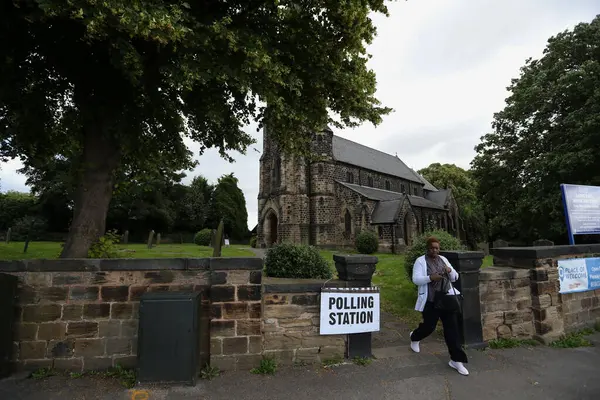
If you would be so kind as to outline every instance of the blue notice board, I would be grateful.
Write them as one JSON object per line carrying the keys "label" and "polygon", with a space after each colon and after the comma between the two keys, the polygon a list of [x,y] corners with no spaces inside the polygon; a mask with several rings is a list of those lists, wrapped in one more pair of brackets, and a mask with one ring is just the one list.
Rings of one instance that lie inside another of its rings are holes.
{"label": "blue notice board", "polygon": [[588,291],[600,289],[600,258],[579,258],[575,259],[568,259],[558,260],[558,268],[560,287],[559,293],[571,293]]}
{"label": "blue notice board", "polygon": [[561,184],[561,189],[566,220],[570,244],[574,244],[574,235],[591,234],[600,234],[600,187],[596,186]]}

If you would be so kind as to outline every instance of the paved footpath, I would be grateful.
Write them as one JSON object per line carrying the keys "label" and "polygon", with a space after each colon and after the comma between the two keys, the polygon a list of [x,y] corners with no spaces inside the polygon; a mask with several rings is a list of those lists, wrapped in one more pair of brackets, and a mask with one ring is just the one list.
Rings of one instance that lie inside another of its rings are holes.
{"label": "paved footpath", "polygon": [[0,381],[0,400],[56,400],[60,399],[111,400],[144,400],[229,399],[244,400],[267,399],[272,400],[361,399],[444,399],[470,400],[515,399],[541,399],[573,400],[600,399],[600,333],[592,337],[595,347],[571,349],[555,349],[543,346],[503,350],[469,351],[471,376],[464,377],[449,368],[446,354],[427,352],[427,340],[422,345],[422,353],[416,354],[399,349],[388,358],[379,358],[368,366],[344,365],[328,369],[317,367],[296,367],[279,370],[274,376],[259,376],[243,371],[224,374],[210,381],[200,380],[195,387],[174,387],[170,388],[150,387],[127,390],[120,387],[117,382],[86,378],[75,379],[56,377],[38,381],[20,378],[11,378]]}

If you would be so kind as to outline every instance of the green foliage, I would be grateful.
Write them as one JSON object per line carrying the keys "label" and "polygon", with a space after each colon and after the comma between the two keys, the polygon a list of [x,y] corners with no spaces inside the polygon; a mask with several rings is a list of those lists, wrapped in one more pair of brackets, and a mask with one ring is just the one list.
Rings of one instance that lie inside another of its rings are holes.
{"label": "green foliage", "polygon": [[587,347],[592,346],[592,343],[585,338],[584,336],[592,334],[594,330],[581,330],[583,331],[574,332],[564,335],[563,335],[558,339],[549,344],[551,347],[560,348],[568,348]]}
{"label": "green foliage", "polygon": [[250,239],[249,244],[252,248],[256,248],[257,246],[257,236],[252,236]]}
{"label": "green foliage", "polygon": [[214,189],[213,196],[211,200],[210,209],[209,222],[210,226],[216,226],[222,219],[224,223],[224,231],[229,237],[240,240],[246,237],[248,230],[247,222],[248,218],[246,206],[246,201],[243,192],[238,186],[239,180],[232,173],[220,177]]}
{"label": "green foliage", "polygon": [[461,243],[459,239],[453,236],[449,233],[443,230],[431,230],[433,231],[428,231],[420,235],[414,239],[414,244],[408,248],[405,254],[405,262],[404,264],[408,279],[412,279],[412,273],[414,264],[417,258],[426,254],[426,242],[428,238],[432,236],[437,238],[440,242],[440,247],[441,251],[466,250],[465,246]]}
{"label": "green foliage", "polygon": [[200,246],[208,246],[211,244],[212,234],[212,230],[207,228],[204,229],[196,233],[194,237],[194,243]]}
{"label": "green foliage", "polygon": [[560,190],[560,183],[600,185],[600,157],[596,149],[600,139],[600,93],[597,89],[600,85],[600,16],[596,16],[591,23],[582,23],[549,39],[542,57],[536,60],[528,59],[520,72],[520,76],[512,81],[508,89],[511,93],[503,110],[495,114],[491,132],[485,135],[476,149],[477,154],[472,163],[473,175],[479,184],[478,195],[485,207],[484,211],[489,221],[492,238],[500,237],[507,240],[517,240],[529,243],[540,238],[550,239],[557,243],[564,243],[567,237]]}
{"label": "green foliage", "polygon": [[522,340],[514,338],[500,338],[498,339],[490,340],[487,345],[492,349],[500,349],[513,348],[525,346],[536,346],[541,343],[537,341],[532,339],[524,339]]}
{"label": "green foliage", "polygon": [[35,213],[36,211],[37,199],[33,194],[16,192],[14,191],[10,191],[6,193],[0,193],[0,230],[6,231],[10,227],[14,227],[15,222]]}
{"label": "green foliage", "polygon": [[[476,248],[478,241],[487,240],[488,233],[483,210],[483,206],[477,196],[478,182],[474,179],[471,171],[463,169],[453,164],[446,164],[434,163],[417,172],[423,176],[433,185],[439,189],[450,189],[453,197],[457,204],[462,226],[465,230],[466,236],[466,241],[472,249]],[[435,228],[429,227],[428,231]]]}
{"label": "green foliage", "polygon": [[252,373],[257,374],[267,375],[267,374],[271,375],[275,374],[275,373],[277,369],[277,363],[275,359],[270,357],[264,356],[261,360],[259,367],[255,368],[254,367],[251,371]]}
{"label": "green foliage", "polygon": [[211,366],[207,363],[203,369],[201,371],[200,375],[201,379],[211,380],[216,377],[220,375],[220,370],[216,367]]}
{"label": "green foliage", "polygon": [[[21,157],[26,167],[43,170],[50,159],[69,159],[67,175],[74,192],[73,221],[63,256],[81,256],[87,254],[89,244],[104,230],[106,212],[111,199],[111,178],[121,176],[124,169],[142,173],[187,169],[193,167],[192,156],[184,140],[197,142],[201,152],[213,147],[226,159],[232,161],[231,151],[245,152],[255,141],[245,129],[254,119],[261,127],[268,126],[272,136],[285,151],[307,153],[311,134],[329,124],[339,128],[356,126],[366,120],[376,125],[392,110],[381,106],[375,96],[376,74],[368,68],[367,46],[377,34],[371,18],[374,13],[388,14],[382,0],[357,2],[321,1],[318,6],[299,7],[293,2],[249,2],[242,0],[223,2],[144,2],[121,0],[98,2],[41,0],[26,2],[2,2],[0,6],[0,37],[12,37],[0,43],[0,158]],[[235,221],[226,223],[235,238]]]}
{"label": "green foliage", "polygon": [[356,237],[355,242],[355,246],[357,251],[362,254],[373,254],[378,250],[379,244],[377,235],[373,232],[369,230],[362,230]]}
{"label": "green foliage", "polygon": [[270,249],[266,252],[265,267],[266,276],[280,278],[309,279],[330,279],[333,275],[328,263],[321,255],[318,249],[312,246],[302,245],[297,245],[286,243],[282,243]]}
{"label": "green foliage", "polygon": [[372,363],[372,358],[357,356],[352,360],[355,365],[364,366],[366,366]]}
{"label": "green foliage", "polygon": [[11,233],[11,240],[16,241],[24,241],[28,238],[31,240],[37,240],[47,231],[47,221],[44,219],[33,215],[29,215],[18,219],[13,222]]}
{"label": "green foliage", "polygon": [[120,241],[120,236],[116,230],[107,232],[94,243],[93,243],[88,252],[88,258],[118,258],[121,254],[118,250],[117,245]]}

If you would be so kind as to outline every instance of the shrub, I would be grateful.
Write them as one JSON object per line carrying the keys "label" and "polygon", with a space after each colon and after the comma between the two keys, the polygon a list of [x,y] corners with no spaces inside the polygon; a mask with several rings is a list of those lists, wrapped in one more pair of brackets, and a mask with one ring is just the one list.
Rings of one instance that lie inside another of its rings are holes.
{"label": "shrub", "polygon": [[440,247],[441,251],[460,250],[466,250],[465,246],[461,243],[459,239],[453,236],[449,233],[443,230],[430,230],[416,237],[412,246],[408,248],[405,254],[405,269],[409,279],[412,279],[412,272],[414,264],[417,258],[425,254],[426,254],[426,242],[428,237],[435,236],[440,242]]}
{"label": "shrub", "polygon": [[362,254],[373,254],[378,250],[379,244],[377,235],[373,232],[369,230],[366,230],[359,233],[356,238],[355,242],[355,246],[357,251]]}
{"label": "shrub", "polygon": [[333,275],[328,263],[320,254],[318,250],[312,246],[283,243],[268,250],[266,255],[265,264],[265,272],[267,276],[281,278],[308,279],[330,279]]}
{"label": "shrub", "polygon": [[252,236],[250,239],[249,243],[252,248],[256,248],[257,246],[257,238],[256,236]]}
{"label": "shrub", "polygon": [[31,240],[38,240],[47,230],[47,221],[43,218],[29,215],[15,220],[11,229],[11,241],[25,241],[27,237]]}
{"label": "shrub", "polygon": [[205,228],[195,234],[194,239],[194,243],[200,246],[210,246],[211,242],[212,234],[212,230],[207,228]]}
{"label": "shrub", "polygon": [[120,254],[116,246],[120,241],[120,235],[118,235],[116,230],[112,231],[108,231],[94,243],[93,243],[88,252],[88,258],[118,258]]}

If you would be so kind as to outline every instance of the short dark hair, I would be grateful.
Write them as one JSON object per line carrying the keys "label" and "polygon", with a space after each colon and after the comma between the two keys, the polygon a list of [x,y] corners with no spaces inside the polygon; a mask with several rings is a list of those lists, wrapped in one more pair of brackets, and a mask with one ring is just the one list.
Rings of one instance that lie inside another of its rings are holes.
{"label": "short dark hair", "polygon": [[437,238],[432,236],[427,239],[426,244],[427,248],[429,248],[433,243],[437,243],[440,244],[440,242]]}

